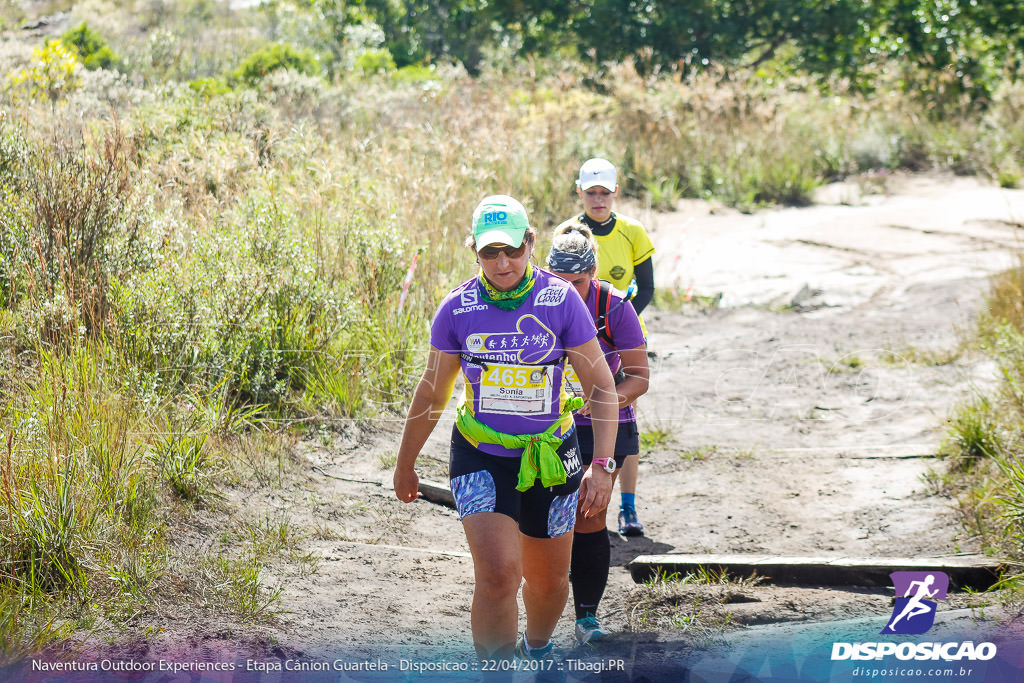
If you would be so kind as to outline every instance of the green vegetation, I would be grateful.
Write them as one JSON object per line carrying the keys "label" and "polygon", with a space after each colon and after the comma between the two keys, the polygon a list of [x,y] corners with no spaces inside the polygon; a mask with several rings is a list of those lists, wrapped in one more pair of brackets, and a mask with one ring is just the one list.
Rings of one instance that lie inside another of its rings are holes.
{"label": "green vegetation", "polygon": [[691,448],[687,448],[680,452],[679,457],[684,460],[697,461],[701,461],[719,455],[722,451],[721,447],[713,445],[702,445]]}
{"label": "green vegetation", "polygon": [[656,288],[653,304],[656,309],[667,311],[694,311],[702,313],[708,313],[720,307],[722,297],[722,292],[711,295],[704,295],[693,292],[692,287],[683,287],[677,282]]}
{"label": "green vegetation", "polygon": [[253,87],[274,71],[283,70],[291,70],[304,75],[319,75],[320,69],[316,55],[308,49],[300,49],[288,44],[275,43],[261,48],[249,55],[233,73],[233,79]]}
{"label": "green vegetation", "polygon": [[[629,3],[404,3],[272,0],[244,12],[207,0],[141,4],[136,10],[76,3],[62,40],[28,37],[1,41],[0,67],[0,660],[7,661],[61,639],[81,640],[99,623],[146,637],[159,601],[181,601],[258,620],[274,615],[279,587],[265,585],[265,569],[275,556],[295,553],[289,523],[262,523],[197,557],[181,558],[170,538],[198,516],[227,506],[225,486],[243,479],[257,486],[279,486],[292,464],[289,445],[312,432],[329,442],[331,421],[400,417],[423,360],[425,326],[441,295],[474,271],[461,245],[469,214],[483,193],[504,192],[523,198],[541,230],[578,209],[573,182],[580,160],[599,153],[617,162],[626,195],[666,208],[682,197],[708,198],[745,210],[778,203],[806,204],[814,187],[840,177],[929,169],[980,174],[1010,186],[1024,176],[1024,94],[1010,50],[1020,39],[1019,9],[1007,2],[935,14],[936,4],[833,2],[838,22],[817,6],[768,3],[740,18],[729,3],[654,4],[645,18]],[[1020,325],[1003,325],[1014,305],[1006,295],[1006,310],[993,306],[986,339],[1005,370],[1006,389],[990,402],[997,439],[978,439],[965,421],[963,443],[982,443],[969,457],[995,481],[1018,481],[1013,463],[1024,396]],[[658,305],[716,307],[719,299],[664,289]],[[1005,487],[1008,538],[1019,536],[1020,488]],[[0,28],[34,19],[28,3],[0,7]],[[410,294],[399,314],[400,287],[415,253],[419,258]],[[645,436],[645,448],[664,444],[668,434],[656,429]],[[1020,300],[1020,277],[1003,285]],[[310,572],[316,558],[298,558]]]}
{"label": "green vegetation", "polygon": [[644,184],[646,201],[654,210],[667,211],[675,210],[676,202],[683,197],[682,187],[680,188],[678,179],[673,177],[658,179],[650,179]]}
{"label": "green vegetation", "polygon": [[61,41],[87,69],[111,69],[118,65],[119,57],[99,34],[83,22],[76,27],[64,33],[61,37]]}
{"label": "green vegetation", "polygon": [[930,349],[924,349],[909,345],[899,349],[884,349],[880,356],[883,362],[893,365],[912,365],[917,364],[935,366],[947,365],[955,362],[967,352],[970,345],[967,340],[961,340],[958,344],[950,348]]}
{"label": "green vegetation", "polygon": [[732,618],[725,606],[731,603],[746,601],[744,593],[764,580],[760,577],[733,578],[719,568],[703,566],[686,575],[661,573],[633,591],[630,601],[633,606],[627,622],[631,631],[674,630],[686,632],[698,644],[707,643],[732,625]]}
{"label": "green vegetation", "polygon": [[828,363],[826,371],[831,374],[853,373],[863,371],[865,362],[858,354],[848,354],[833,362]]}
{"label": "green vegetation", "polygon": [[[946,474],[932,473],[931,483],[939,490],[957,498],[963,522],[969,531],[980,538],[985,551],[1015,563],[1024,560],[1024,467],[1021,460],[1024,444],[1024,319],[1022,313],[1020,284],[1024,279],[1024,266],[1019,265],[993,279],[986,313],[979,321],[976,344],[994,360],[999,370],[999,381],[994,390],[984,393],[980,392],[957,405],[946,419],[946,435],[941,451],[949,460]],[[1013,594],[1024,590],[1024,577],[1012,577],[1000,584]]]}
{"label": "green vegetation", "polygon": [[756,69],[782,59],[790,70],[800,70],[827,79],[841,77],[869,90],[878,72],[894,70],[905,92],[922,92],[928,100],[937,94],[954,101],[960,94],[989,95],[1004,69],[1016,70],[1024,40],[1024,12],[1017,3],[1004,0],[989,3],[919,0],[835,0],[825,3],[795,3],[779,0],[738,3],[721,0],[655,0],[643,3],[615,0],[496,2],[461,0],[344,3],[339,0],[317,0],[307,3],[273,0],[260,6],[268,24],[279,34],[302,35],[340,62],[351,45],[386,48],[398,66],[434,61],[460,63],[473,76],[512,56],[583,58],[598,64],[635,59],[645,74],[672,68],[686,72],[711,66],[741,64]]}
{"label": "green vegetation", "polygon": [[649,430],[645,430],[640,433],[640,443],[643,450],[649,450],[661,448],[670,443],[674,439],[671,428],[663,427],[655,427]]}

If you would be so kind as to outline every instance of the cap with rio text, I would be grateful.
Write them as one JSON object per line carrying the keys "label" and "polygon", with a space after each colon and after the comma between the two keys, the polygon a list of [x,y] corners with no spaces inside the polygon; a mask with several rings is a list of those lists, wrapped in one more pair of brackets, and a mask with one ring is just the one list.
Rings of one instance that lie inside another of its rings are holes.
{"label": "cap with rio text", "polygon": [[495,244],[503,244],[514,247],[521,245],[529,225],[527,213],[521,202],[507,195],[492,195],[483,199],[473,212],[472,231],[477,251],[487,246]]}

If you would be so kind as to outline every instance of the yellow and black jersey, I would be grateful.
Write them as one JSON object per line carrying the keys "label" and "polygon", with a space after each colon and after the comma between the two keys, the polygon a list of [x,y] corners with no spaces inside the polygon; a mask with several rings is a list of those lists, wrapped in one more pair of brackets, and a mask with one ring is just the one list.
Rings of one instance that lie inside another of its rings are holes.
{"label": "yellow and black jersey", "polygon": [[[640,221],[615,213],[615,223],[607,234],[601,235],[595,231],[594,237],[598,245],[598,277],[609,281],[618,289],[626,291],[634,277],[634,267],[651,257],[656,250]],[[582,217],[573,217],[558,227],[569,223],[579,221]]]}

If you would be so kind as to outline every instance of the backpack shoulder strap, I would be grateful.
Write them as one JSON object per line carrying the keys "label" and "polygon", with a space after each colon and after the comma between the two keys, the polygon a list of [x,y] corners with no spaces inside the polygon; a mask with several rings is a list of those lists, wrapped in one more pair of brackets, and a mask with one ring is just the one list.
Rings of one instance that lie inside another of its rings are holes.
{"label": "backpack shoulder strap", "polygon": [[598,290],[596,298],[596,314],[595,323],[599,338],[603,339],[609,346],[615,347],[608,324],[608,316],[613,287],[610,283],[604,280],[598,279]]}

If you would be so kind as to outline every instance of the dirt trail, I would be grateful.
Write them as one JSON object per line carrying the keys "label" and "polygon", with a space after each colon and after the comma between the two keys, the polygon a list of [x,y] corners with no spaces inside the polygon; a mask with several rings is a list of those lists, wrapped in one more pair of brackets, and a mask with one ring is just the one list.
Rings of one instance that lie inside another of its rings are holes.
{"label": "dirt trail", "polygon": [[[666,439],[642,455],[638,512],[648,531],[646,539],[613,539],[613,571],[602,612],[611,629],[625,629],[632,583],[622,564],[638,554],[667,551],[852,556],[932,556],[977,550],[971,539],[959,538],[947,499],[932,495],[924,478],[941,438],[941,419],[972,387],[990,381],[993,369],[981,358],[963,356],[943,365],[923,360],[944,359],[981,307],[990,274],[1012,264],[1024,214],[1024,192],[1003,190],[963,178],[915,178],[892,181],[889,195],[860,196],[855,186],[832,187],[813,208],[766,211],[752,215],[710,211],[706,203],[682,202],[679,212],[657,214],[621,207],[650,226],[657,248],[658,285],[703,295],[723,294],[719,309],[647,315],[655,357],[652,388],[640,403],[642,429]],[[321,558],[311,572],[283,562],[265,578],[282,589],[283,614],[268,629],[278,648],[314,654],[337,651],[374,656],[396,648],[445,651],[447,658],[472,658],[468,633],[472,566],[455,512],[428,502],[400,505],[390,492],[390,470],[400,425],[387,424],[303,449],[302,476],[283,492],[234,491],[240,515],[285,515],[295,527],[309,530],[296,551]],[[888,598],[872,592],[761,588],[733,614],[738,623],[857,617],[888,612]],[[420,477],[444,481],[450,420],[445,416],[419,460]],[[559,647],[571,644],[571,620],[568,608],[555,638]],[[634,643],[680,638],[664,632],[631,637]]]}

